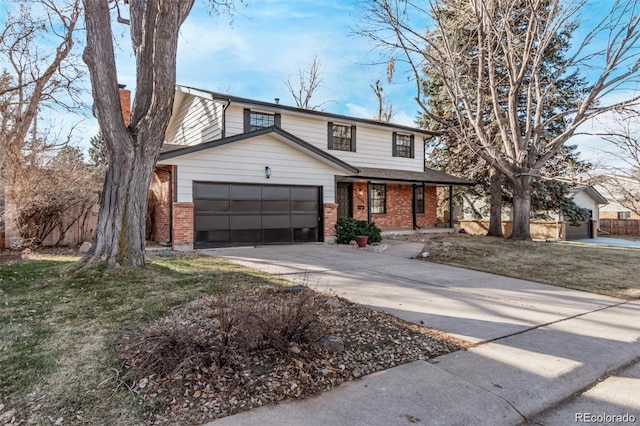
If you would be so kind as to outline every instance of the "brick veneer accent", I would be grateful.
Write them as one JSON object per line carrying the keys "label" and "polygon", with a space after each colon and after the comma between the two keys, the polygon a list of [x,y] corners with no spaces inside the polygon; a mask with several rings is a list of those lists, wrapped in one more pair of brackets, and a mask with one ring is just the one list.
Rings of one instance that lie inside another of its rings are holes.
{"label": "brick veneer accent", "polygon": [[194,203],[190,202],[177,202],[173,204],[173,246],[193,245],[194,241],[193,221],[194,217]]}
{"label": "brick veneer accent", "polygon": [[417,222],[418,226],[423,227],[432,227],[436,226],[437,222],[437,187],[433,186],[424,186],[424,200],[425,204],[424,213],[417,215]]}
{"label": "brick veneer accent", "polygon": [[324,225],[324,234],[325,238],[330,237],[336,236],[336,226],[338,215],[338,204],[334,203],[323,203]]}
{"label": "brick veneer accent", "polygon": [[120,84],[119,89],[119,96],[121,108],[123,116],[124,123],[128,126],[130,122],[131,110],[131,92],[123,87],[125,86]]}
{"label": "brick veneer accent", "polygon": [[[167,243],[171,241],[170,220],[170,210],[171,196],[170,185],[172,185],[171,178],[171,174],[165,170],[155,170],[150,190],[153,194],[154,203],[153,214],[154,227],[152,237],[153,240],[160,243]],[[169,165],[169,170],[173,167]]]}
{"label": "brick veneer accent", "polygon": [[[411,185],[393,184],[386,184],[386,214],[372,214],[371,219],[376,225],[382,229],[393,228],[412,228],[413,224],[412,208],[413,196],[413,190]],[[422,228],[435,226],[437,222],[436,212],[437,202],[436,187],[432,186],[424,186],[424,213],[418,213],[416,216],[418,226]]]}
{"label": "brick veneer accent", "polygon": [[[599,218],[604,219],[618,219],[618,212],[616,211],[604,211],[600,210],[599,213]],[[640,215],[639,215],[634,212],[630,212],[630,219],[640,219]]]}

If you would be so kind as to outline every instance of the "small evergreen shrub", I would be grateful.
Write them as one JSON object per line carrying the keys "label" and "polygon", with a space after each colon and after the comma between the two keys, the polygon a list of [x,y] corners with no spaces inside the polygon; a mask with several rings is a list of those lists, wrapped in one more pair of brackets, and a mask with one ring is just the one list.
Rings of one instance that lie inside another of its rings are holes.
{"label": "small evergreen shrub", "polygon": [[358,220],[351,218],[339,218],[336,224],[336,240],[338,244],[349,244],[358,235],[368,236],[368,244],[379,242],[381,241],[380,229],[373,223],[369,223],[364,220]]}

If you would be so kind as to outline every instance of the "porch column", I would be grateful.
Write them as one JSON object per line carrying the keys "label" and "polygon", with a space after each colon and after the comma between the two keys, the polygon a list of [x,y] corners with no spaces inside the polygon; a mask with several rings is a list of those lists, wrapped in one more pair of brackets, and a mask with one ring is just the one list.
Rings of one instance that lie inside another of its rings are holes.
{"label": "porch column", "polygon": [[453,228],[453,189],[452,185],[449,185],[449,228]]}

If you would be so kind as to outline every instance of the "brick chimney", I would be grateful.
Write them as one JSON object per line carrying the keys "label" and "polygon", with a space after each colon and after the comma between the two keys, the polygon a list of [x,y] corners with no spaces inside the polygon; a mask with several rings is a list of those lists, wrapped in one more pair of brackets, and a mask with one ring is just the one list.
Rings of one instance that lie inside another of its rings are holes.
{"label": "brick chimney", "polygon": [[130,122],[131,116],[131,94],[130,90],[125,89],[126,85],[119,84],[119,95],[122,113],[124,122],[128,126]]}

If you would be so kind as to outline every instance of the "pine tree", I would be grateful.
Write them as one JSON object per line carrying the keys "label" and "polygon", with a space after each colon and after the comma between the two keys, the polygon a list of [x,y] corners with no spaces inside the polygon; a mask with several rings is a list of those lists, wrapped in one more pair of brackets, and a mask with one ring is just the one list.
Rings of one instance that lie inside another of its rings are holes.
{"label": "pine tree", "polygon": [[[464,195],[475,198],[490,192],[491,215],[488,235],[502,236],[501,218],[503,205],[510,205],[513,201],[513,186],[498,169],[484,160],[464,141],[457,136],[467,132],[467,138],[474,138],[461,124],[449,96],[447,83],[442,80],[442,74],[435,64],[428,64],[423,68],[424,76],[422,87],[428,112],[422,117],[422,125],[430,130],[444,132],[443,136],[432,141],[428,161],[430,167],[435,167],[454,175],[463,176],[478,182],[478,187],[462,189]],[[577,157],[576,146],[564,146],[544,167],[541,174],[545,179],[535,178],[532,183],[531,211],[558,211],[573,221],[585,220],[586,210],[578,208],[568,196],[571,186],[566,180],[557,180],[553,177],[575,177],[577,173],[584,172],[589,165],[581,162]],[[464,48],[469,57],[475,58],[477,47],[474,43],[477,27],[461,25],[465,12],[472,19],[471,11],[465,2],[458,0],[442,0],[434,11],[441,25],[449,30],[447,40],[439,39],[435,43],[454,42],[459,48]],[[574,108],[578,105],[580,95],[588,85],[576,71],[554,82],[558,87],[551,102],[544,103],[543,117],[550,118],[556,111]],[[566,64],[565,55],[570,46],[570,37],[575,25],[569,25],[557,34],[545,52],[542,70],[537,77],[548,78],[554,75]],[[500,149],[500,137],[495,122],[496,118],[491,104],[477,106],[482,113],[484,130],[495,143],[496,149]],[[544,139],[550,140],[565,131],[569,120],[553,120],[545,129]],[[508,108],[508,91],[507,76],[503,75],[502,81],[486,82],[486,92],[493,85],[497,87],[497,91],[503,98],[503,107]],[[514,7],[512,21],[521,38],[526,36],[526,16],[517,13],[518,9]],[[468,69],[459,69],[459,78],[476,78],[478,61],[468,61]],[[527,96],[522,96],[518,101],[520,110],[526,111]],[[528,74],[525,78],[526,85],[532,76]],[[524,127],[527,117],[520,117]],[[454,132],[447,132],[453,127],[458,130]]]}

